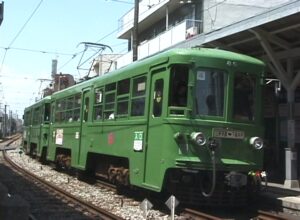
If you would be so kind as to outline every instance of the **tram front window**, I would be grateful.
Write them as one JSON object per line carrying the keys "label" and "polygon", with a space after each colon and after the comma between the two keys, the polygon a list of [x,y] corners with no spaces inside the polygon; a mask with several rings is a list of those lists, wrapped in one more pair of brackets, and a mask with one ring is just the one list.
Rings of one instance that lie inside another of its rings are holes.
{"label": "tram front window", "polygon": [[224,117],[224,104],[225,94],[226,90],[225,90],[227,82],[227,73],[221,70],[211,69],[198,69],[196,73],[196,92],[195,96],[196,106],[196,114],[199,115],[215,116]]}
{"label": "tram front window", "polygon": [[255,94],[255,90],[256,80],[255,76],[250,74],[244,73],[237,73],[235,74],[234,83],[234,89],[233,94],[234,92],[233,103],[233,118],[237,120],[249,121],[253,121],[254,119],[254,112]]}

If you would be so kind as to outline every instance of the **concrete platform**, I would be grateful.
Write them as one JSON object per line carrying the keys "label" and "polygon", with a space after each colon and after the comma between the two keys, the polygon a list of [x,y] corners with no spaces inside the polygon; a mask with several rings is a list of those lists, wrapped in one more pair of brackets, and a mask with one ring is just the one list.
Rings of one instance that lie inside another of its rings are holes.
{"label": "concrete platform", "polygon": [[300,217],[300,188],[285,188],[283,184],[269,183],[268,182],[268,186],[267,190],[262,192],[261,194],[262,200],[261,202],[267,201],[268,203],[281,207],[282,207],[282,212],[292,214]]}

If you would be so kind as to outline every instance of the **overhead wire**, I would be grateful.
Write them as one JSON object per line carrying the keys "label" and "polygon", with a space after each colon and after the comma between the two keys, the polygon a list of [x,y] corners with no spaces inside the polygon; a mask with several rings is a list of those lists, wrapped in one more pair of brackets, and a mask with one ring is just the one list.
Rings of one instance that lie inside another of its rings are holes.
{"label": "overhead wire", "polygon": [[[131,4],[131,5],[135,3],[133,2],[132,2],[121,0],[109,0],[111,1],[121,3],[127,4]],[[106,1],[108,0],[104,0]]]}
{"label": "overhead wire", "polygon": [[31,14],[27,20],[16,35],[11,42],[8,47],[8,48],[12,46],[12,45],[16,40],[24,29],[29,22],[33,16],[37,11],[41,5],[43,1],[44,0],[41,0],[34,10]]}
{"label": "overhead wire", "polygon": [[5,48],[5,52],[3,57],[2,60],[0,68],[0,72],[1,74],[2,70],[5,60],[7,53],[10,48],[16,40],[20,35],[25,28],[26,26],[29,22],[40,7],[43,1],[44,0],[41,0],[35,8],[29,17],[21,28],[17,33],[13,39],[8,46],[8,47]]}
{"label": "overhead wire", "polygon": [[75,55],[70,53],[56,52],[53,51],[39,50],[26,48],[12,47],[7,48],[7,47],[0,46],[0,49],[5,49],[5,50],[9,49],[12,50],[16,50],[30,52],[36,53],[51,54],[66,56],[70,56]]}

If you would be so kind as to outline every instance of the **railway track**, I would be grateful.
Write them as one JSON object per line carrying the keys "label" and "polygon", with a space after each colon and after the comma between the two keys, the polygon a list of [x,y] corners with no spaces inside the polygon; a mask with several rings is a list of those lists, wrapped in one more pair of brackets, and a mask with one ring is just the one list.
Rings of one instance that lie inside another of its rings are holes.
{"label": "railway track", "polygon": [[8,138],[2,139],[0,142],[0,146],[3,147],[7,147],[11,145],[11,143],[12,143],[17,140],[19,140],[22,136],[22,135],[18,133],[19,134],[16,134]]}
{"label": "railway track", "polygon": [[260,210],[258,211],[258,215],[256,219],[257,220],[294,220],[299,219],[299,217],[290,215],[283,213],[276,213],[276,214],[274,213]]}
{"label": "railway track", "polygon": [[[107,211],[109,216],[106,216],[98,213],[106,209],[107,207],[103,206],[97,202],[93,204],[91,201],[87,202],[79,198],[78,195],[73,195],[64,188],[61,188],[61,184],[56,185],[49,183],[49,177],[44,175],[45,174],[39,175],[36,171],[40,169],[43,170],[50,169],[49,166],[44,166],[37,163],[37,170],[29,165],[37,162],[26,155],[19,156],[17,149],[14,154],[11,150],[8,154],[17,162],[14,158],[21,159],[29,163],[16,165],[16,169],[21,169],[18,173],[26,179],[29,188],[27,193],[32,196],[28,199],[27,197],[23,198],[30,201],[32,216],[31,214],[31,219],[50,219],[46,215],[51,215],[51,219],[122,219],[121,215],[125,219],[132,219],[123,216],[131,216],[131,214],[119,215],[120,213],[124,213],[124,211],[117,211],[117,217],[109,211]],[[190,209],[185,209],[174,219],[180,219],[199,220],[197,219],[218,220],[224,218],[229,219],[220,213],[219,217],[213,216],[216,213],[207,214],[202,212]],[[139,207],[139,203],[136,199],[126,198],[128,197],[119,195],[113,197],[116,203],[103,201],[110,204],[111,207],[120,207],[124,206],[126,210],[139,210],[137,209],[132,209],[132,206]],[[286,214],[280,215],[261,211],[256,215],[251,215],[258,217],[250,218],[261,220],[278,220],[293,219],[284,215]],[[103,196],[102,192],[96,192],[97,189],[92,189],[92,193],[88,194],[82,191],[84,188],[77,188],[78,182],[75,182],[72,178],[77,179],[71,176],[68,177],[64,176],[64,181],[70,178],[69,186],[73,191],[76,190],[82,192],[90,197],[96,202],[97,198],[93,196],[97,195]],[[93,184],[96,188],[103,188],[112,195],[115,190],[110,186],[103,186],[100,180]],[[163,211],[162,215],[149,213],[148,217],[153,220],[158,219],[165,219],[168,214]],[[12,143],[16,141],[16,139],[0,144],[1,145],[6,145],[8,150],[9,149],[14,147],[8,147],[9,143],[8,142]],[[57,173],[49,174],[59,179],[58,175],[62,175]],[[19,166],[27,167],[27,171],[24,171]],[[15,182],[19,182],[14,176],[13,178]],[[140,211],[131,211],[131,213],[136,213]],[[20,185],[26,185],[22,181]],[[106,208],[104,209],[99,208],[100,206]],[[34,176],[29,172],[34,172]],[[76,186],[70,184],[74,182]],[[132,218],[135,219],[144,219],[142,218]],[[1,171],[0,169],[0,180],[1,178]],[[155,207],[164,207],[162,205]],[[14,165],[6,165],[10,167]],[[26,191],[23,187],[22,191]],[[22,174],[24,172],[27,174]]]}
{"label": "railway track", "polygon": [[221,218],[214,216],[201,212],[194,210],[186,208],[187,209],[184,209],[182,214],[180,214],[188,219],[203,220],[221,220]]}
{"label": "railway track", "polygon": [[[20,182],[20,184],[24,184],[23,186],[23,190],[28,191],[24,194],[29,194],[31,195],[25,198],[30,204],[31,208],[31,219],[49,219],[49,218],[53,219],[105,219],[103,220],[109,219],[117,220],[124,219],[105,210],[81,199],[76,197],[54,185],[44,180],[25,170],[10,160],[5,151],[3,151],[3,157],[5,165],[12,169],[16,172],[21,176],[27,180],[27,184]],[[19,136],[9,141],[2,143],[7,146],[11,143],[15,141]],[[49,215],[51,212],[51,217]]]}

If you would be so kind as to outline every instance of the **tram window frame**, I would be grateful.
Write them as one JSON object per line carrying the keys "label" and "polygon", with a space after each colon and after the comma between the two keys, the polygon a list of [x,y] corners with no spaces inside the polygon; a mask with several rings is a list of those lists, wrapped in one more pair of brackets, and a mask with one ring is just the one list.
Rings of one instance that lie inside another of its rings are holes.
{"label": "tram window frame", "polygon": [[64,105],[64,99],[58,99],[60,100],[56,100],[56,106],[55,104],[56,108],[55,117],[55,122],[60,123],[64,122],[64,107],[63,109]]}
{"label": "tram window frame", "polygon": [[94,89],[94,98],[93,115],[93,121],[98,121],[103,119],[103,112],[104,94],[104,88],[102,87],[98,87]]}
{"label": "tram window frame", "polygon": [[154,90],[153,105],[153,107],[152,112],[154,117],[161,117],[163,108],[164,94],[164,79],[162,78],[155,80]]}
{"label": "tram window frame", "polygon": [[187,107],[188,93],[189,70],[189,66],[185,64],[176,64],[171,67],[170,74],[170,84],[169,89],[170,87],[169,96],[169,106],[182,107]]}
{"label": "tram window frame", "polygon": [[32,124],[35,125],[36,125],[40,124],[41,120],[41,107],[39,107],[41,106],[37,107],[33,109],[33,113],[35,117],[33,117],[33,121]]}
{"label": "tram window frame", "polygon": [[115,118],[115,109],[116,103],[115,105],[116,99],[116,82],[112,83],[111,83],[105,86],[104,98],[104,102],[103,119],[106,120],[110,120]]}
{"label": "tram window frame", "polygon": [[116,117],[119,118],[123,118],[128,117],[129,111],[129,104],[130,88],[131,82],[130,78],[126,78],[128,79],[125,79],[118,81],[117,86],[117,96]]}
{"label": "tram window frame", "polygon": [[249,122],[253,123],[255,121],[256,117],[256,111],[257,99],[256,95],[257,91],[257,85],[259,81],[257,75],[251,73],[243,72],[237,72],[234,74],[233,87],[233,110],[232,116],[234,120],[239,121]]}
{"label": "tram window frame", "polygon": [[24,124],[27,126],[31,124],[31,111],[27,111],[25,114],[25,117]]}
{"label": "tram window frame", "polygon": [[128,79],[125,79],[118,81],[117,88],[117,94],[118,96],[121,95],[129,94],[130,90],[130,78],[126,78]]}
{"label": "tram window frame", "polygon": [[225,117],[226,111],[226,98],[228,94],[228,88],[227,90],[229,79],[229,73],[224,69],[214,68],[210,67],[210,68],[199,66],[196,71],[195,95],[195,111],[196,117],[219,117],[222,121]]}
{"label": "tram window frame", "polygon": [[73,116],[74,121],[73,119],[74,122],[78,121],[76,122],[80,121],[80,117],[81,103],[81,93],[77,93],[76,95],[75,93],[74,100],[73,115]]}
{"label": "tram window frame", "polygon": [[44,116],[43,114],[44,118],[43,117],[44,122],[50,123],[49,122],[51,118],[51,107],[50,103],[45,103],[44,106]]}
{"label": "tram window frame", "polygon": [[80,121],[81,98],[81,94],[79,93],[76,94],[56,101],[56,103],[55,122],[60,123],[69,123],[76,122]]}
{"label": "tram window frame", "polygon": [[65,101],[66,105],[65,103],[65,121],[68,122],[73,122],[73,116],[74,100],[75,96],[72,96],[65,99]]}
{"label": "tram window frame", "polygon": [[88,118],[89,114],[89,109],[90,99],[87,95],[84,99],[84,108],[83,121],[86,122],[87,122],[89,117]]}
{"label": "tram window frame", "polygon": [[147,85],[147,77],[146,75],[142,75],[131,79],[133,80],[132,81],[131,96],[131,104],[130,109],[131,109],[130,113],[131,117],[145,116],[145,105]]}

